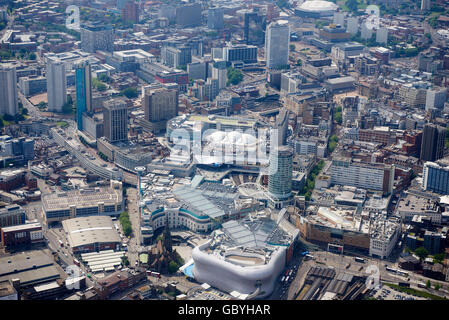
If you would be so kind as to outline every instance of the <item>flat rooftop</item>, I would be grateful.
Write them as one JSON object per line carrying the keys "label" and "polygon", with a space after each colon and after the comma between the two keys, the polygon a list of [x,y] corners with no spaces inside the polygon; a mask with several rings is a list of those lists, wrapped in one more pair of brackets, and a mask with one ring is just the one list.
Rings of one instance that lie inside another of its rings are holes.
{"label": "flat rooftop", "polygon": [[397,209],[400,211],[412,211],[421,212],[423,213],[427,211],[433,211],[437,212],[439,210],[436,202],[422,197],[417,196],[413,194],[407,194],[406,198],[401,198],[399,201]]}
{"label": "flat rooftop", "polygon": [[16,278],[20,279],[21,285],[32,284],[56,279],[60,278],[60,274],[48,250],[33,250],[9,256],[0,257],[0,281],[10,280]]}
{"label": "flat rooftop", "polygon": [[109,216],[90,216],[88,217],[83,217],[65,220],[62,223],[65,233],[66,231],[68,242],[71,247],[78,247],[98,243],[112,243],[117,242],[118,244],[121,240],[116,230],[112,220]]}
{"label": "flat rooftop", "polygon": [[81,189],[60,193],[55,193],[42,196],[42,202],[44,210],[46,211],[65,210],[72,206],[76,206],[77,208],[90,207],[98,205],[98,203],[102,202],[106,205],[114,205],[122,201],[122,191],[110,188],[91,188],[87,189]]}
{"label": "flat rooftop", "polygon": [[12,285],[9,280],[5,280],[0,282],[0,299],[3,297],[11,295],[17,293],[13,286]]}

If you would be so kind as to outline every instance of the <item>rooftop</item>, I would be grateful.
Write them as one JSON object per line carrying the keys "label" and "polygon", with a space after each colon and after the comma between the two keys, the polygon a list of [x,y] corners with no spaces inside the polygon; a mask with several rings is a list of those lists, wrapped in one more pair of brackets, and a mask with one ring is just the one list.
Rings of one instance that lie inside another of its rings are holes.
{"label": "rooftop", "polygon": [[97,243],[111,243],[115,242],[119,243],[121,240],[115,228],[111,218],[107,216],[91,216],[89,217],[83,217],[65,220],[62,222],[65,233],[66,231],[68,242],[71,247],[77,247]]}
{"label": "rooftop", "polygon": [[101,188],[80,189],[61,193],[54,193],[42,196],[42,202],[44,211],[66,210],[73,206],[79,208],[97,206],[101,201],[105,205],[114,205],[117,203],[122,201],[122,191],[109,188]]}

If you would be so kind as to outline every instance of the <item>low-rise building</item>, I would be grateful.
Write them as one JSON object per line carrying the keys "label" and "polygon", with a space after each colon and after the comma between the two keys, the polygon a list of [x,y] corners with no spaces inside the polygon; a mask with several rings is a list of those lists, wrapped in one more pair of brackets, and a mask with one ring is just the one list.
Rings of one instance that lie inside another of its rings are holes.
{"label": "low-rise building", "polygon": [[410,222],[414,216],[425,216],[430,217],[432,223],[438,224],[442,223],[441,222],[442,215],[440,207],[437,202],[432,200],[428,199],[412,194],[408,193],[405,197],[400,199],[397,208],[397,214],[402,218],[404,222]]}
{"label": "low-rise building", "polygon": [[70,247],[73,253],[82,253],[114,249],[118,249],[121,240],[111,218],[107,216],[92,216],[88,217],[82,217],[64,220],[62,223]]}
{"label": "low-rise building", "polygon": [[114,216],[119,214],[124,210],[123,203],[122,191],[117,189],[96,187],[98,188],[81,189],[60,193],[55,193],[44,195],[42,201],[44,215],[47,223],[58,222],[66,219],[75,218],[81,216],[104,215]]}

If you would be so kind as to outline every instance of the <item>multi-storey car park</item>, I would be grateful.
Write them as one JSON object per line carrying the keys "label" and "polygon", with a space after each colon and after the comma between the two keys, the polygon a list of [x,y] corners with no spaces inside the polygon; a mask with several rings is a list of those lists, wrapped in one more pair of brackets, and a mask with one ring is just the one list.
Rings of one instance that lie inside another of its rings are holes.
{"label": "multi-storey car park", "polygon": [[81,189],[58,193],[47,194],[42,197],[42,204],[44,216],[47,223],[58,222],[68,219],[82,216],[101,215],[115,216],[120,214],[124,210],[122,190],[118,189],[96,187],[98,188]]}

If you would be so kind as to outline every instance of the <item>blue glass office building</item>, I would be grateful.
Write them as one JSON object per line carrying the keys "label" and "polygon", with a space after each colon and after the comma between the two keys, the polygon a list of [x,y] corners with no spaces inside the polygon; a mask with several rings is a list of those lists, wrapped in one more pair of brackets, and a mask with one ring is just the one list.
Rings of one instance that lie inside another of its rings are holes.
{"label": "blue glass office building", "polygon": [[82,116],[85,111],[89,114],[92,112],[92,94],[91,75],[91,71],[90,64],[86,61],[76,66],[75,76],[76,94],[77,113],[76,118],[78,130],[83,130]]}
{"label": "blue glass office building", "polygon": [[423,189],[427,191],[431,191],[439,194],[448,195],[449,193],[449,165],[441,163],[426,162],[423,169]]}

